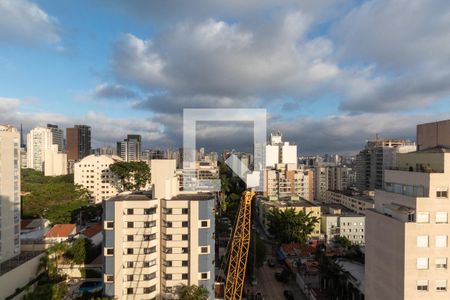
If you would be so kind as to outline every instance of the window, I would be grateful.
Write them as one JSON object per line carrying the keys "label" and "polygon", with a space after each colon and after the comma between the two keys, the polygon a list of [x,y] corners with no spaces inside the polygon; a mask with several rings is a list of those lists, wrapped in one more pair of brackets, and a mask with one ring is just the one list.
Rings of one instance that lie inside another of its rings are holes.
{"label": "window", "polygon": [[164,235],[164,239],[169,241],[173,240],[173,236],[171,235],[166,235],[168,234]]}
{"label": "window", "polygon": [[201,227],[205,228],[208,227],[208,221],[201,221]]}
{"label": "window", "polygon": [[127,294],[133,294],[133,288],[127,288],[126,292],[127,290]]}
{"label": "window", "polygon": [[134,278],[133,275],[127,275],[127,281],[133,281]]}
{"label": "window", "polygon": [[144,274],[144,280],[150,280],[156,278],[156,272],[154,272],[150,274]]}
{"label": "window", "polygon": [[182,214],[188,214],[188,208],[183,208],[182,210]]}
{"label": "window", "polygon": [[164,211],[165,214],[172,214],[172,209],[170,208],[165,208]]}
{"label": "window", "polygon": [[447,236],[445,235],[440,235],[436,236],[436,247],[439,248],[446,248],[447,246]]}
{"label": "window", "polygon": [[132,235],[127,235],[127,241],[134,241],[134,236]]}
{"label": "window", "polygon": [[188,227],[188,222],[187,221],[183,221],[182,223],[182,227]]}
{"label": "window", "polygon": [[107,275],[106,277],[106,281],[111,282],[115,281],[114,280],[114,276],[112,275]]}
{"label": "window", "polygon": [[143,238],[144,241],[148,241],[155,240],[156,238],[156,234],[152,234],[148,235],[144,235]]}
{"label": "window", "polygon": [[166,280],[172,280],[172,274],[166,274],[165,277]]}
{"label": "window", "polygon": [[448,221],[448,216],[447,212],[436,212],[436,223],[447,223]]}
{"label": "window", "polygon": [[417,215],[417,222],[420,223],[428,223],[429,221],[429,213],[427,212],[418,212]]}
{"label": "window", "polygon": [[172,265],[172,261],[165,261],[164,264],[166,267],[171,267]]}
{"label": "window", "polygon": [[188,248],[182,248],[182,253],[188,253],[188,251],[189,253]]}
{"label": "window", "polygon": [[114,249],[112,248],[107,248],[106,251],[106,255],[114,255]]}
{"label": "window", "polygon": [[127,268],[133,268],[134,264],[133,262],[129,261],[127,263]]}
{"label": "window", "polygon": [[144,228],[148,228],[156,226],[156,221],[148,221],[144,222]]}
{"label": "window", "polygon": [[148,209],[144,209],[144,214],[146,215],[155,214],[156,212],[156,208],[146,208]]}
{"label": "window", "polygon": [[172,222],[165,222],[165,227],[170,228],[172,228]]}
{"label": "window", "polygon": [[106,228],[109,229],[113,229],[114,227],[114,222],[112,221],[107,221],[106,224]]}
{"label": "window", "polygon": [[127,222],[127,228],[134,228],[134,223],[132,222]]}
{"label": "window", "polygon": [[417,260],[417,269],[421,270],[422,269],[428,269],[428,258],[426,257],[418,257]]}
{"label": "window", "polygon": [[132,209],[127,209],[127,214],[129,215],[133,215],[134,214],[134,210]]}
{"label": "window", "polygon": [[201,273],[201,279],[208,279],[208,273]]}
{"label": "window", "polygon": [[439,257],[435,259],[435,264],[437,269],[447,269],[447,258],[445,257]]}
{"label": "window", "polygon": [[418,280],[417,283],[417,290],[420,291],[428,291],[428,281],[426,280]]}
{"label": "window", "polygon": [[154,291],[156,291],[156,285],[152,285],[154,286],[144,288],[143,290],[144,294],[148,294]]}
{"label": "window", "polygon": [[182,279],[185,280],[189,279],[188,278],[188,274],[187,273],[183,273],[182,275]]}
{"label": "window", "polygon": [[150,261],[145,261],[143,264],[144,267],[146,268],[156,265],[156,260],[152,260]]}
{"label": "window", "polygon": [[188,235],[183,234],[182,236],[182,240],[186,241],[187,239],[188,241]]}
{"label": "window", "polygon": [[188,261],[182,261],[182,265],[183,267],[187,267],[188,265]]}
{"label": "window", "polygon": [[436,291],[447,291],[447,281],[445,280],[436,280]]}
{"label": "window", "polygon": [[428,235],[420,235],[418,236],[417,237],[417,247],[422,248],[427,248],[428,246]]}
{"label": "window", "polygon": [[133,252],[133,248],[127,248],[127,254],[133,254],[134,250]]}
{"label": "window", "polygon": [[209,247],[207,246],[203,246],[199,249],[202,250],[200,252],[204,254],[204,253],[208,253],[209,251]]}
{"label": "window", "polygon": [[448,196],[448,188],[446,187],[438,187],[436,193],[436,197],[439,198],[447,198]]}
{"label": "window", "polygon": [[144,248],[144,254],[148,254],[156,252],[156,247],[152,247],[148,248]]}

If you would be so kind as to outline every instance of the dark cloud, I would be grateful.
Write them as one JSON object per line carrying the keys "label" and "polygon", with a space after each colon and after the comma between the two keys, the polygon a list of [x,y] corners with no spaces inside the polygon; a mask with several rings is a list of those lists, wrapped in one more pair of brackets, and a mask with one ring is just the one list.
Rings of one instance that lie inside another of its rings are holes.
{"label": "dark cloud", "polygon": [[113,99],[132,99],[139,98],[139,94],[134,91],[124,86],[116,84],[110,84],[104,83],[99,85],[98,85],[93,92],[93,95],[98,98]]}

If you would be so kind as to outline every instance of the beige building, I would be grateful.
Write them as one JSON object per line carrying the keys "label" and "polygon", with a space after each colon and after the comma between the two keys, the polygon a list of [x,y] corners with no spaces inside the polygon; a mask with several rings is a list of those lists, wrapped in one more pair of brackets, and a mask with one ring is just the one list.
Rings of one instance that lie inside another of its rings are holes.
{"label": "beige building", "polygon": [[27,167],[39,171],[44,171],[44,167],[45,155],[46,150],[50,148],[53,142],[53,135],[51,129],[42,127],[36,127],[30,131],[27,135]]}
{"label": "beige building", "polygon": [[315,228],[311,235],[312,238],[320,238],[320,226],[321,208],[319,205],[309,201],[303,200],[292,200],[284,201],[281,198],[280,201],[268,201],[267,198],[260,197],[256,199],[256,210],[258,218],[260,223],[263,227],[266,232],[268,232],[269,225],[267,217],[269,213],[272,209],[277,208],[281,210],[293,209],[297,212],[301,211],[307,214],[311,212],[311,216],[318,217],[319,221],[315,226]]}
{"label": "beige building", "polygon": [[373,197],[357,192],[353,191],[342,191],[328,190],[326,193],[326,203],[333,204],[337,204],[341,205],[354,212],[360,214],[365,215],[367,209],[375,208]]}
{"label": "beige building", "polygon": [[58,144],[53,144],[45,152],[44,175],[47,176],[56,176],[65,175],[68,173],[67,164],[67,154],[58,152]]}
{"label": "beige building", "polygon": [[109,166],[118,161],[122,160],[120,157],[112,155],[90,155],[77,162],[74,165],[74,183],[82,186],[90,192],[92,198],[96,203],[100,203],[101,201],[111,197],[117,195],[118,191],[117,186],[117,177],[109,170]]}
{"label": "beige building", "polygon": [[152,191],[146,192],[124,193],[104,201],[104,229],[105,239],[104,250],[105,260],[104,273],[105,294],[120,299],[175,299],[177,288],[182,284],[203,286],[208,289],[211,299],[213,299],[214,269],[214,215],[215,195],[206,193],[180,193],[175,172],[175,160],[152,160]]}
{"label": "beige building", "polygon": [[366,258],[365,273],[366,277],[365,290],[366,299],[371,300],[380,299],[391,300],[406,299],[410,300],[419,299],[450,299],[448,288],[450,277],[448,269],[448,260],[450,256],[450,249],[448,243],[450,232],[448,217],[450,206],[448,191],[450,183],[450,153],[448,148],[436,148],[417,152],[398,155],[397,162],[398,170],[386,170],[384,188],[375,192],[375,209],[368,210],[366,214]]}
{"label": "beige building", "polygon": [[311,201],[313,200],[313,171],[310,169],[298,169],[292,164],[277,164],[275,168],[264,170],[264,196],[269,198],[270,200],[274,200],[289,197],[296,197]]}
{"label": "beige building", "polygon": [[20,250],[20,166],[19,162],[20,158],[20,134],[12,125],[0,125],[0,215],[0,263],[9,259],[19,254]]}
{"label": "beige building", "polygon": [[322,206],[322,211],[320,225],[321,223],[321,232],[323,235],[326,242],[329,243],[334,237],[344,237],[351,241],[353,244],[364,245],[365,241],[365,216],[360,214],[355,213],[340,205],[331,205],[329,206]]}

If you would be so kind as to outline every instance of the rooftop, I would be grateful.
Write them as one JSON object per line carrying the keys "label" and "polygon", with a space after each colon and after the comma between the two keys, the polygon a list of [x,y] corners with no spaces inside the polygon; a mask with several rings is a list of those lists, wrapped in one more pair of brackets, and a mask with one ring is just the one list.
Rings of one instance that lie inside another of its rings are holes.
{"label": "rooftop", "polygon": [[171,200],[209,200],[214,198],[214,195],[211,193],[195,193],[191,194],[185,193],[181,193],[183,194],[179,194],[171,198]]}
{"label": "rooftop", "polygon": [[82,233],[85,236],[90,238],[103,231],[103,227],[101,223],[97,223],[97,224],[92,225],[86,228]]}
{"label": "rooftop", "polygon": [[46,235],[46,237],[68,237],[76,228],[76,224],[56,224]]}
{"label": "rooftop", "polygon": [[109,200],[116,201],[131,201],[154,200],[153,196],[151,191],[137,191],[133,192],[124,192],[105,201],[111,201]]}

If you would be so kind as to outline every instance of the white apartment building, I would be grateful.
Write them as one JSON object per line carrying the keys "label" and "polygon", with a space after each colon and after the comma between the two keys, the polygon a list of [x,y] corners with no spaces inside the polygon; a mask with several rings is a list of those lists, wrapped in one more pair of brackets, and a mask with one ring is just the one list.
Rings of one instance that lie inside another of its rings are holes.
{"label": "white apartment building", "polygon": [[203,286],[208,289],[211,299],[214,299],[213,287],[215,278],[214,269],[214,213],[215,195],[207,193],[180,193],[175,172],[176,161],[172,160],[152,160],[152,191],[145,192],[123,193],[104,201],[104,252],[105,256],[104,275],[105,294],[118,299],[176,299],[176,291],[181,284]]}
{"label": "white apartment building", "polygon": [[120,157],[112,155],[90,155],[77,162],[74,165],[74,183],[82,186],[89,191],[95,203],[100,203],[101,201],[111,197],[117,195],[118,191],[117,186],[117,177],[109,170],[109,166],[118,161],[123,161]]}
{"label": "white apartment building", "polygon": [[413,153],[401,154],[397,155],[397,164],[398,170],[386,170],[384,176],[385,181],[383,189],[375,190],[375,209],[368,210],[366,216],[365,297],[369,300],[381,299],[390,300],[406,299],[410,300],[421,299],[450,299],[449,287],[450,279],[450,273],[448,269],[448,261],[450,257],[450,249],[448,243],[450,232],[448,217],[450,210],[449,188],[450,184],[450,150],[446,148],[434,148]]}
{"label": "white apartment building", "polygon": [[288,142],[283,142],[281,133],[271,133],[270,143],[265,147],[265,166],[269,168],[274,168],[278,164],[293,164],[297,167],[297,145],[293,145]]}
{"label": "white apartment building", "polygon": [[264,186],[264,196],[272,200],[288,197],[296,197],[311,201],[313,200],[313,170],[309,169],[299,169],[293,168],[294,164],[277,164],[276,168],[264,170],[264,176],[263,180]]}
{"label": "white apartment building", "polygon": [[59,152],[59,145],[53,144],[50,148],[45,151],[44,176],[56,176],[65,175],[68,173],[67,162],[67,154]]}
{"label": "white apartment building", "polygon": [[323,207],[327,212],[321,214],[320,224],[321,226],[321,232],[324,236],[326,242],[328,243],[336,237],[345,237],[353,243],[363,246],[365,243],[365,216],[363,215],[352,212],[345,208],[338,205],[332,205],[329,207]]}
{"label": "white apartment building", "polygon": [[53,143],[53,135],[51,129],[46,128],[42,127],[36,127],[30,131],[27,135],[27,167],[39,171],[44,171],[45,151],[50,148]]}
{"label": "white apartment building", "polygon": [[372,197],[360,193],[349,191],[340,191],[328,190],[326,193],[326,203],[333,204],[337,204],[341,205],[354,212],[363,215],[365,215],[367,209],[371,209],[375,207],[374,201]]}
{"label": "white apartment building", "polygon": [[20,135],[18,131],[10,125],[0,125],[0,215],[0,263],[9,259],[20,253],[20,166],[19,162],[20,158]]}

